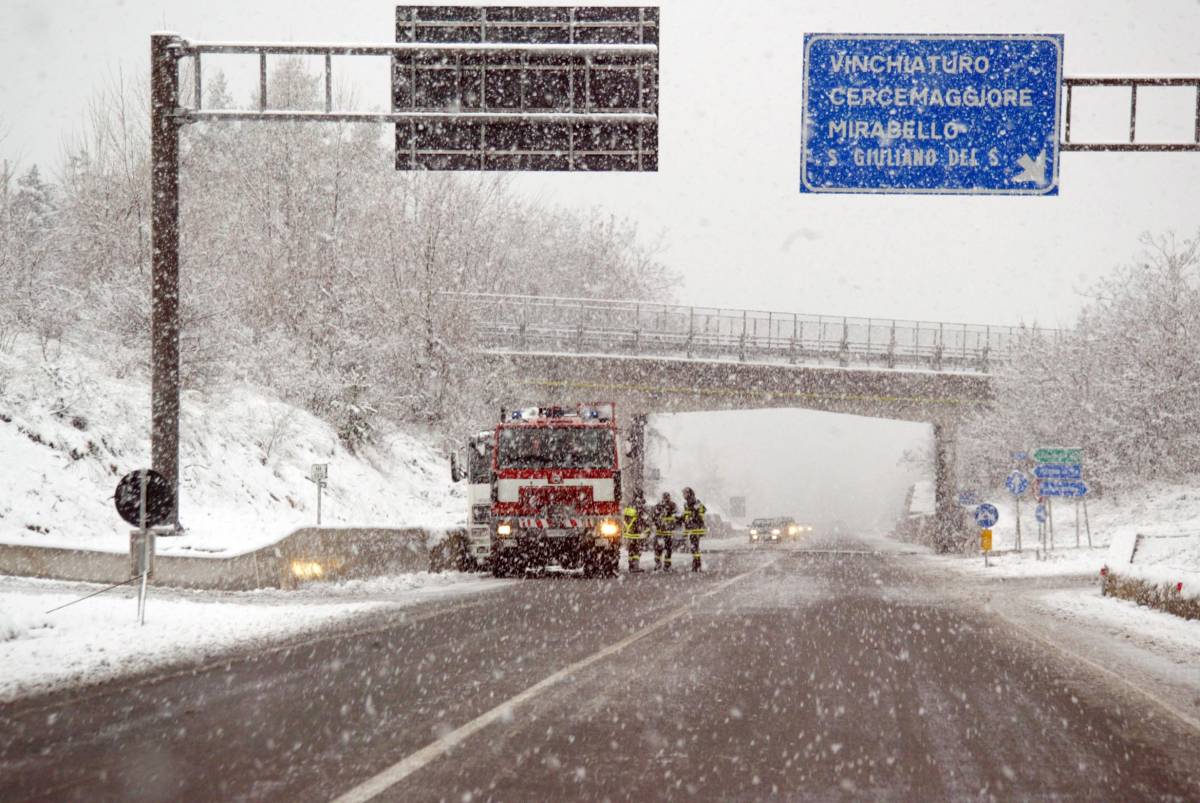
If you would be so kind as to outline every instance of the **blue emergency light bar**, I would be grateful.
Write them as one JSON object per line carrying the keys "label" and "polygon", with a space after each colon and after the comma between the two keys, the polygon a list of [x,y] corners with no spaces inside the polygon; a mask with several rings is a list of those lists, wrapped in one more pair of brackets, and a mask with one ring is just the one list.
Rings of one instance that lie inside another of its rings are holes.
{"label": "blue emergency light bar", "polygon": [[578,405],[574,410],[563,406],[531,407],[514,410],[509,414],[509,421],[533,421],[551,419],[576,418],[598,421],[613,421],[615,411],[612,403],[596,404]]}

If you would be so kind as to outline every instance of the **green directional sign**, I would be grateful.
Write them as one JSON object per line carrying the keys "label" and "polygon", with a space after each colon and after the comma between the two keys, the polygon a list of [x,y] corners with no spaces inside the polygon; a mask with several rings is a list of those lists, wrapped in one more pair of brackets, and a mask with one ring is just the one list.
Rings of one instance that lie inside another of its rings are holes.
{"label": "green directional sign", "polygon": [[1036,450],[1033,455],[1036,462],[1043,463],[1082,464],[1082,454],[1083,450],[1080,448],[1045,448]]}

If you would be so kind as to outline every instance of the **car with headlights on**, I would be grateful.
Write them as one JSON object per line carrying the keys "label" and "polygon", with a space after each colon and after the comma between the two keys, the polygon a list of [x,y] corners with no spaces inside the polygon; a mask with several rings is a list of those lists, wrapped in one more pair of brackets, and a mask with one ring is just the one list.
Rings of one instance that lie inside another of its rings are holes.
{"label": "car with headlights on", "polygon": [[800,536],[802,529],[792,517],[776,517],[774,518],[759,518],[752,521],[749,533],[750,543],[767,545],[781,543],[785,541],[797,540]]}

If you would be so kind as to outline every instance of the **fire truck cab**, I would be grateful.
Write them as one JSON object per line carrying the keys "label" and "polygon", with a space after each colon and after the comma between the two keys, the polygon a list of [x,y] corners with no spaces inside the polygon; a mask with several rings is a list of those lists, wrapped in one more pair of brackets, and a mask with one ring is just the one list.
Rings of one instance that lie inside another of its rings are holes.
{"label": "fire truck cab", "polygon": [[613,403],[526,408],[502,413],[502,421],[494,432],[493,457],[491,568],[497,576],[517,575],[556,563],[565,569],[582,569],[587,576],[611,576],[617,573],[622,533],[620,518],[621,479],[617,423]]}

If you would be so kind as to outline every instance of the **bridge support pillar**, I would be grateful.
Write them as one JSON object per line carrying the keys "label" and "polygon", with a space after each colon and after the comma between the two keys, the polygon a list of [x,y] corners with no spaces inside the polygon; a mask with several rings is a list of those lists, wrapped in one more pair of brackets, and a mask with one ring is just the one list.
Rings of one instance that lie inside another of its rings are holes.
{"label": "bridge support pillar", "polygon": [[963,512],[957,503],[956,494],[956,433],[953,426],[937,422],[933,425],[935,484],[935,510],[934,545],[940,552],[958,548],[964,536]]}
{"label": "bridge support pillar", "polygon": [[636,413],[632,416],[628,439],[629,448],[627,454],[629,458],[622,472],[622,502],[628,503],[637,491],[644,491],[645,435],[647,420],[647,415],[643,413]]}

